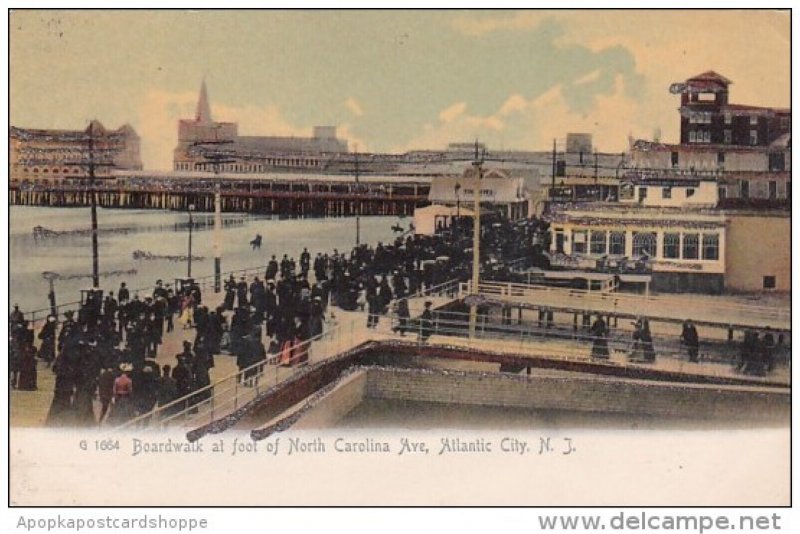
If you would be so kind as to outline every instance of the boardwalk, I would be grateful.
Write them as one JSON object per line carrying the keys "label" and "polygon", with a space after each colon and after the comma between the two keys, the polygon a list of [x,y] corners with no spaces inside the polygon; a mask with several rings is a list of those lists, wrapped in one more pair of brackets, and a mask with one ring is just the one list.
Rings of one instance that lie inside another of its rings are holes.
{"label": "boardwalk", "polygon": [[[425,342],[427,346],[465,347],[501,353],[577,361],[590,361],[590,344],[586,339],[533,335],[529,329],[479,329],[476,340],[465,337],[465,320],[454,329],[451,321],[437,319],[433,336]],[[185,405],[180,406],[180,415],[168,423],[193,428],[224,416],[253,399],[261,392],[286,380],[301,371],[303,367],[281,367],[273,357],[263,368],[263,375],[248,383],[240,380],[234,356],[223,354],[215,356],[215,366],[211,371],[213,394],[209,400],[192,410],[185,410]],[[308,352],[308,363],[313,364],[338,355],[371,340],[397,340],[419,344],[415,331],[402,336],[391,328],[396,324],[391,317],[383,317],[375,329],[366,329],[366,314],[362,312],[348,312],[330,306],[325,334],[311,343]],[[657,346],[659,357],[649,368],[690,375],[725,377],[740,377],[731,365],[737,353],[722,346],[716,356],[700,363],[688,363],[679,344]],[[52,373],[39,365],[39,390],[35,392],[11,391],[11,425],[16,426],[43,426],[52,397],[54,378]],[[452,282],[438,289],[431,295],[419,295],[409,300],[412,318],[422,313],[424,301],[431,300],[435,308],[443,306],[462,296],[467,286]],[[165,335],[157,360],[160,365],[175,365],[175,355],[180,352],[183,340],[193,341],[194,331],[176,326],[176,330]],[[617,366],[635,365],[627,361],[627,339],[610,339],[611,358],[606,365]],[[755,381],[790,384],[790,369],[780,365],[766,378],[750,377]],[[527,288],[537,295],[546,294],[557,303],[569,298],[578,299],[583,307],[588,302],[585,298]],[[639,297],[619,294],[618,300],[631,305],[643,299]],[[517,287],[516,291],[506,288],[504,297],[521,298],[522,288]],[[158,421],[164,424],[164,415],[139,422],[146,426]],[[209,294],[205,297],[213,303],[220,301],[221,295]],[[697,308],[694,317],[702,317]],[[739,314],[746,308],[738,307]],[[597,302],[606,302],[601,297]]]}

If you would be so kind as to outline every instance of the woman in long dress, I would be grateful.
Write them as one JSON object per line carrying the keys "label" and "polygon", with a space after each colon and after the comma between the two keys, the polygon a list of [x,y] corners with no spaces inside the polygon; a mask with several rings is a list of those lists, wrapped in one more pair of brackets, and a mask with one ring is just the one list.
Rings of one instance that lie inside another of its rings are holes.
{"label": "woman in long dress", "polygon": [[129,376],[133,369],[132,364],[122,364],[120,367],[121,374],[115,379],[113,388],[114,402],[111,412],[108,419],[109,423],[120,424],[125,422],[134,417],[135,411],[132,397],[133,393],[133,384]]}
{"label": "woman in long dress", "polygon": [[593,337],[592,353],[591,354],[592,358],[609,359],[609,351],[607,339],[608,330],[605,322],[602,317],[603,316],[598,315],[590,330]]}

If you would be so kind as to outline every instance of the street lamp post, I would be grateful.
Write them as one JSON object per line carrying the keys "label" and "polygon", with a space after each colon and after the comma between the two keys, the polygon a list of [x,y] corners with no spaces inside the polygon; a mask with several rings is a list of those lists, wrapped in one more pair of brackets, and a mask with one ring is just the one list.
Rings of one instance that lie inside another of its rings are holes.
{"label": "street lamp post", "polygon": [[[473,256],[471,293],[477,296],[479,289],[480,261],[480,206],[482,171],[483,160],[478,158],[478,145],[476,141],[475,150],[475,161],[472,163],[476,171],[475,173],[476,181],[474,189],[474,214],[473,218],[474,222],[473,232]],[[470,306],[469,327],[470,338],[474,338],[476,334],[477,316],[477,303],[473,301]]]}
{"label": "street lamp post", "polygon": [[460,222],[460,195],[459,195],[461,187],[460,183],[457,182],[454,186],[454,191],[456,199],[456,205],[457,211],[455,224],[451,224],[451,225],[456,233],[458,229]]}
{"label": "street lamp post", "polygon": [[193,221],[192,213],[195,208],[194,204],[189,204],[188,208],[189,220],[188,248],[188,259],[187,278],[192,278],[192,243]]}

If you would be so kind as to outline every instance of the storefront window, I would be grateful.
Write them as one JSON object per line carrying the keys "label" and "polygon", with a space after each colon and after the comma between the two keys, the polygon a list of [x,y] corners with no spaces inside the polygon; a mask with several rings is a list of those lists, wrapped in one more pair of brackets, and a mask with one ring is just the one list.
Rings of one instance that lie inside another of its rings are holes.
{"label": "storefront window", "polygon": [[717,234],[703,234],[702,243],[703,244],[702,251],[702,256],[704,260],[719,260],[719,238]]}
{"label": "storefront window", "polygon": [[590,250],[591,254],[604,255],[606,254],[607,240],[607,231],[592,231],[591,235]]}
{"label": "storefront window", "polygon": [[626,246],[626,237],[624,232],[610,232],[610,241],[609,254],[614,255],[624,255]]}
{"label": "storefront window", "polygon": [[683,241],[683,259],[698,259],[698,250],[699,238],[698,234],[684,234]]}
{"label": "storefront window", "polygon": [[663,258],[676,259],[680,257],[680,235],[677,233],[664,233],[663,254]]}
{"label": "storefront window", "polygon": [[656,257],[656,234],[651,232],[635,232],[633,238],[633,248],[632,255],[635,257],[645,256]]}
{"label": "storefront window", "polygon": [[587,230],[574,230],[572,233],[572,254],[585,254],[587,251]]}

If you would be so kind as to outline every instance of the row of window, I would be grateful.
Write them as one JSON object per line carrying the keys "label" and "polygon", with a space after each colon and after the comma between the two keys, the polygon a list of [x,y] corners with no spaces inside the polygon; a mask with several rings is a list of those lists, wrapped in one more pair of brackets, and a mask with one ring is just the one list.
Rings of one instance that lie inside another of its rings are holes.
{"label": "row of window", "polygon": [[[739,182],[739,198],[750,198],[750,181],[742,178]],[[778,181],[770,180],[767,185],[767,195],[770,200],[774,200],[778,198]],[[727,198],[727,194],[728,188],[725,186],[719,186],[718,191],[719,199],[723,200]],[[791,182],[787,181],[785,184],[785,198],[791,198]]]}
{"label": "row of window", "polygon": [[[688,133],[689,139],[689,143],[711,143],[711,132],[707,130],[699,130],[697,131],[693,130]],[[724,137],[723,142],[725,144],[733,144],[733,137],[732,130],[725,129],[723,132]],[[757,130],[750,130],[749,134],[750,136],[750,145],[758,145],[758,134]]]}
{"label": "row of window", "polygon": [[70,173],[75,174],[80,174],[80,169],[77,167],[73,167],[72,169],[66,168],[52,168],[54,169],[47,168],[43,168],[33,167],[31,170],[27,167],[23,167],[23,172],[28,172],[48,174],[52,172],[52,174],[59,174],[57,173],[66,174]]}
{"label": "row of window", "polygon": [[[315,167],[319,167],[319,161],[315,159],[287,158],[266,158],[266,165],[262,164],[240,164],[236,163],[222,164],[219,167],[221,171],[245,173],[264,172],[268,166]],[[174,169],[187,171],[194,170],[207,170],[213,168],[213,164],[194,163],[184,162],[177,162]]]}
{"label": "row of window", "polygon": [[[692,233],[666,232],[664,236],[661,257],[666,259],[703,260],[719,260],[719,235],[715,233]],[[592,255],[625,255],[627,235],[625,231],[585,230],[572,230],[572,253],[577,254],[584,254],[588,253]],[[658,257],[657,244],[657,237],[655,232],[632,232],[632,257],[639,257],[643,256]]]}

